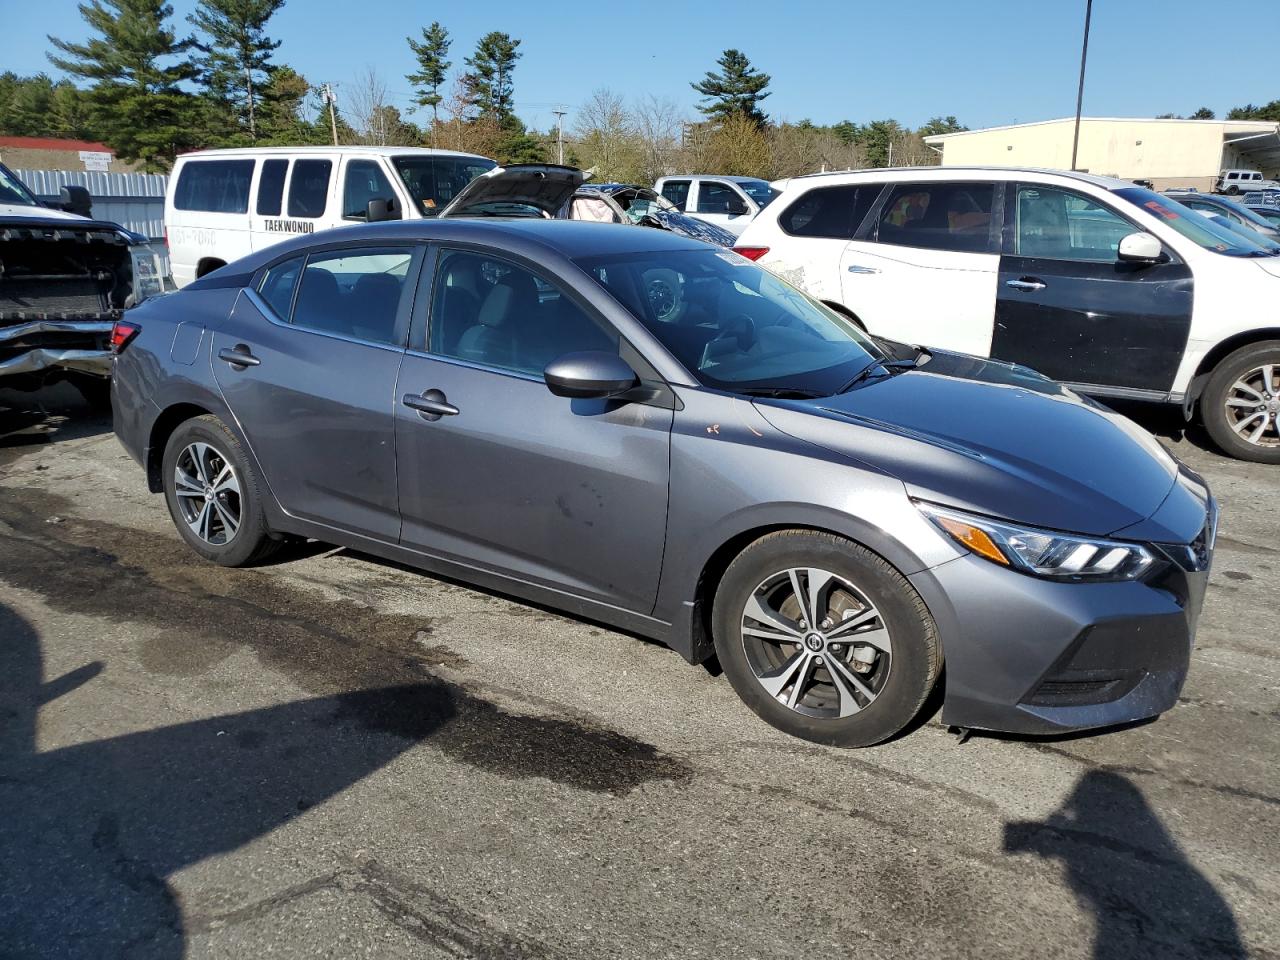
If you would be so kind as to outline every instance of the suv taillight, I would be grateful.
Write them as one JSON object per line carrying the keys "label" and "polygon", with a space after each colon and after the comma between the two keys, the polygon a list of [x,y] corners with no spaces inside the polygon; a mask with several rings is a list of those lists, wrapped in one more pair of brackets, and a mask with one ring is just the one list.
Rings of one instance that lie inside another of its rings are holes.
{"label": "suv taillight", "polygon": [[140,325],[128,321],[118,320],[114,325],[110,337],[110,343],[112,354],[120,354],[125,348],[141,331]]}
{"label": "suv taillight", "polygon": [[742,256],[755,262],[768,252],[770,248],[762,246],[736,246],[731,249]]}

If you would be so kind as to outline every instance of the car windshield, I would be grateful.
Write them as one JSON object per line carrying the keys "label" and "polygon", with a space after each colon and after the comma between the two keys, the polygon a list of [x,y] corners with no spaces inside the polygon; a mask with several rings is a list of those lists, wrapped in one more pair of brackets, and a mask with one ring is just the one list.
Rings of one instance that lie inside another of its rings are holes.
{"label": "car windshield", "polygon": [[1265,228],[1271,228],[1272,224],[1252,208],[1229,200],[1220,201],[1230,210],[1249,222],[1258,226]]}
{"label": "car windshield", "polygon": [[1280,254],[1280,244],[1270,238],[1256,232],[1248,225],[1236,222],[1220,212],[1198,211],[1213,223],[1245,237],[1252,242],[1262,247],[1273,254]]}
{"label": "car windshield", "polygon": [[737,185],[753,200],[762,208],[766,206],[780,194],[771,187],[767,181],[751,179],[736,181]]}
{"label": "car windshield", "polygon": [[852,323],[750,261],[731,251],[709,249],[651,252],[583,258],[576,262],[642,323],[704,386],[747,394],[768,392],[784,396],[827,396],[837,393],[884,354]]}
{"label": "car windshield", "polygon": [[496,167],[495,161],[477,157],[399,155],[392,157],[392,163],[423,216],[433,216],[451,201],[474,178]]}
{"label": "car windshield", "polygon": [[1205,217],[1176,201],[1144,188],[1134,187],[1116,190],[1115,194],[1161,220],[1165,224],[1204,249],[1225,255],[1239,257],[1253,257],[1270,256],[1271,252],[1261,244]]}
{"label": "car windshield", "polygon": [[0,166],[0,203],[24,206],[39,206],[38,202],[22,182],[5,167]]}

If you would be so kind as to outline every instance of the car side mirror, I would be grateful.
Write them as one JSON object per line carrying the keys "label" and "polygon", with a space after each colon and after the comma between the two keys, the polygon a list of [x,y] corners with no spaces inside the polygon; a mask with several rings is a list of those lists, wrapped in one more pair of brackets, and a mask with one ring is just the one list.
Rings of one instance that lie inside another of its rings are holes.
{"label": "car side mirror", "polygon": [[739,197],[734,196],[727,201],[727,213],[730,215],[743,215],[748,214],[749,210],[745,202]]}
{"label": "car side mirror", "polygon": [[544,371],[544,379],[550,391],[556,396],[578,399],[596,399],[614,397],[627,392],[638,384],[638,378],[633,369],[616,354],[602,351],[583,351],[565,354],[548,365]]}
{"label": "car side mirror", "polygon": [[1145,232],[1136,232],[1126,235],[1121,239],[1118,250],[1118,257],[1119,261],[1150,263],[1158,262],[1162,257],[1162,243],[1154,236]]}
{"label": "car side mirror", "polygon": [[83,186],[75,185],[61,186],[59,200],[59,205],[64,211],[86,217],[91,216],[92,202],[88,189]]}
{"label": "car side mirror", "polygon": [[366,218],[369,223],[402,219],[396,207],[394,200],[376,198],[368,201]]}

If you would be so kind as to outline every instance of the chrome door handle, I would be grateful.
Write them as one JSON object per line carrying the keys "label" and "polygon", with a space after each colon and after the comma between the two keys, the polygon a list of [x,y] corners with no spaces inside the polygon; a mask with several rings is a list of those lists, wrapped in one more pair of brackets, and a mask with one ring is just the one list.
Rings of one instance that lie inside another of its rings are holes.
{"label": "chrome door handle", "polygon": [[223,348],[218,353],[218,358],[236,367],[242,368],[259,366],[261,361],[251,353],[248,347],[243,344],[239,344],[234,348]]}
{"label": "chrome door handle", "polygon": [[457,407],[448,403],[444,393],[437,389],[430,389],[419,395],[410,393],[403,396],[402,403],[406,406],[416,410],[423,419],[429,421],[439,420],[443,416],[449,416],[458,415],[460,411]]}
{"label": "chrome door handle", "polygon": [[1025,292],[1035,292],[1046,288],[1046,284],[1039,280],[1032,278],[1024,278],[1020,279],[1013,279],[1006,281],[1006,286]]}
{"label": "chrome door handle", "polygon": [[877,268],[854,264],[847,267],[847,271],[854,274],[877,274],[881,271]]}

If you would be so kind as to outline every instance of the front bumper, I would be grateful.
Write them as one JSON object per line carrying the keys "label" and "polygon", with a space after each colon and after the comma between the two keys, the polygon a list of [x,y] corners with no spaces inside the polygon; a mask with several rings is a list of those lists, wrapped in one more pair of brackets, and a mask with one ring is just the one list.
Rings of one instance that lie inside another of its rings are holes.
{"label": "front bumper", "polygon": [[108,343],[115,320],[36,320],[0,327],[0,376],[32,373],[56,367],[104,377],[110,377],[112,358]]}
{"label": "front bumper", "polygon": [[1185,548],[1170,548],[1159,569],[1142,582],[1078,583],[1043,580],[1011,571],[974,556],[965,556],[910,577],[938,622],[946,663],[946,690],[942,718],[945,724],[1015,733],[1050,734],[1115,725],[1155,717],[1175,704],[1186,676],[1207,580],[1211,548],[1189,558]]}

